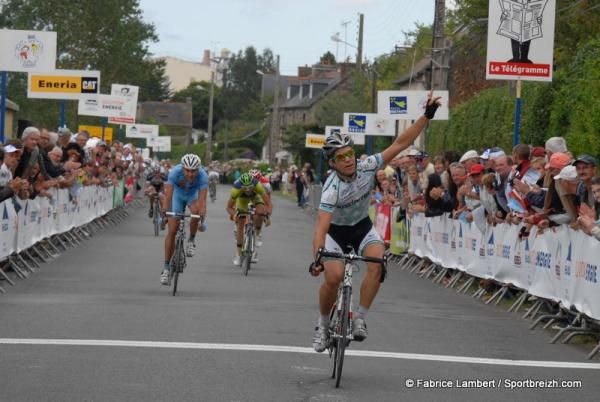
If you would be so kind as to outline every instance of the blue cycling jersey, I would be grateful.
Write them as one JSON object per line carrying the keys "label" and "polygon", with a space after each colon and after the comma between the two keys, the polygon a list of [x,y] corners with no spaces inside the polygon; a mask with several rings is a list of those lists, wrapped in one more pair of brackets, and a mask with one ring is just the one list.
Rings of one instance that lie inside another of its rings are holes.
{"label": "blue cycling jersey", "polygon": [[208,177],[204,169],[200,168],[198,169],[198,173],[192,182],[187,181],[184,175],[182,164],[178,164],[170,171],[168,179],[168,183],[174,187],[174,193],[178,193],[184,195],[191,195],[201,190],[208,188]]}

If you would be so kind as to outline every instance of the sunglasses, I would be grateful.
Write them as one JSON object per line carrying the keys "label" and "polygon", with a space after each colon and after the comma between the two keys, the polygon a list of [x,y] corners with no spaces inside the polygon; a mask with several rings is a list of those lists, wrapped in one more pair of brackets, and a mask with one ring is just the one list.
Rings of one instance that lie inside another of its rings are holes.
{"label": "sunglasses", "polygon": [[339,162],[341,162],[354,158],[354,151],[351,150],[344,153],[336,155],[333,157],[334,161]]}

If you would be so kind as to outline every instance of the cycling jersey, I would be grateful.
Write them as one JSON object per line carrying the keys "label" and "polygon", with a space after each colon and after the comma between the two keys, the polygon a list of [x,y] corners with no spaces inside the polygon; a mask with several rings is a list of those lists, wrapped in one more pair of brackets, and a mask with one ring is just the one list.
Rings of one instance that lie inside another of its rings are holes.
{"label": "cycling jersey", "polygon": [[219,178],[219,173],[215,171],[210,171],[208,174],[208,180],[210,181],[214,181],[218,182]]}
{"label": "cycling jersey", "polygon": [[255,205],[264,204],[263,196],[267,195],[266,191],[259,181],[253,178],[253,186],[250,191],[245,192],[240,181],[236,180],[233,185],[230,195],[231,199],[236,200],[236,207],[239,212],[244,212],[248,211],[248,206],[251,201]]}
{"label": "cycling jersey", "polygon": [[164,183],[168,180],[167,179],[166,175],[159,173],[151,173],[146,177],[146,181],[150,183],[153,187],[154,186],[157,191],[162,188]]}
{"label": "cycling jersey", "polygon": [[267,194],[271,194],[271,187],[270,182],[268,178],[263,176],[260,180],[260,184],[262,185],[265,190]]}
{"label": "cycling jersey", "polygon": [[348,182],[340,179],[337,174],[330,175],[324,184],[319,209],[326,212],[333,214],[332,220],[332,224],[343,226],[354,226],[368,216],[368,211],[371,192],[375,183],[375,177],[376,171],[382,167],[383,161],[381,154],[377,153],[357,162],[356,172],[356,176],[354,180]]}
{"label": "cycling jersey", "polygon": [[171,171],[168,178],[168,183],[172,185],[175,194],[181,194],[186,196],[197,195],[199,191],[208,188],[208,178],[206,173],[203,169],[199,168],[198,173],[192,182],[187,181],[184,174],[182,165],[178,163]]}

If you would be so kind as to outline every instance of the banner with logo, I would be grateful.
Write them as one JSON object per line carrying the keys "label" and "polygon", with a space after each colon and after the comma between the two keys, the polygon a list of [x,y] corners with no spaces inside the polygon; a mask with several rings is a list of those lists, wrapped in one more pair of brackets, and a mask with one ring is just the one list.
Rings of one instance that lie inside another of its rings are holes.
{"label": "banner with logo", "polygon": [[[396,91],[378,91],[378,115],[384,118],[392,120],[415,120],[422,116],[424,113],[430,91],[404,90]],[[449,111],[448,107],[449,99],[449,91],[433,91],[433,97],[441,97],[442,104],[438,109],[433,120],[449,120]]]}
{"label": "banner with logo", "polygon": [[306,133],[305,143],[305,147],[308,148],[320,149],[324,146],[326,135]]}
{"label": "banner with logo", "polygon": [[486,79],[545,81],[552,81],[555,19],[556,0],[504,0],[489,2],[488,34],[487,47]]}
{"label": "banner with logo", "polygon": [[137,124],[126,124],[126,137],[131,138],[142,138],[159,137],[159,125]]}
{"label": "banner with logo", "polygon": [[27,97],[41,99],[54,99],[77,100],[85,96],[90,95],[98,94],[100,89],[100,71],[76,70],[54,70],[56,71],[41,73],[29,73],[28,78]]}
{"label": "banner with logo", "polygon": [[358,134],[374,136],[395,136],[395,122],[377,114],[371,113],[344,113],[343,120],[342,132],[348,134]]}
{"label": "banner with logo", "polygon": [[409,227],[407,219],[401,219],[398,222],[398,216],[401,212],[401,209],[397,207],[393,207],[392,211],[390,229],[390,249],[391,254],[398,255],[403,253],[408,250],[409,246]]}
{"label": "banner with logo", "polygon": [[[115,84],[111,84],[111,95],[116,96],[129,98],[133,104],[134,111],[137,111],[137,107],[139,88],[138,86],[131,85]],[[131,124],[135,123],[136,115],[134,114],[133,116],[125,117],[109,117],[108,122],[115,124]]]}
{"label": "banner with logo", "polygon": [[99,94],[101,95],[87,96],[78,100],[78,114],[87,116],[106,117],[135,118],[136,112],[136,106],[130,98],[125,97]]}
{"label": "banner with logo", "polygon": [[[350,135],[353,140],[355,145],[364,145],[365,143],[365,135],[363,134],[358,134],[354,133],[356,134],[350,134]],[[325,136],[327,137],[331,135],[332,133],[337,132],[342,132],[343,126],[325,126]]]}
{"label": "banner with logo", "polygon": [[376,204],[375,208],[376,212],[375,217],[374,226],[381,239],[386,242],[390,242],[390,233],[391,211],[391,206],[383,204]]}
{"label": "banner with logo", "polygon": [[40,31],[10,30],[2,29],[0,32],[0,71],[25,72],[51,71],[55,69],[56,63],[57,33],[49,31]]}
{"label": "banner with logo", "polygon": [[410,251],[421,257],[426,257],[444,267],[460,270],[477,277],[492,279],[502,283],[510,283],[536,296],[556,301],[567,307],[573,307],[593,318],[600,319],[600,290],[598,266],[598,257],[600,253],[600,242],[580,231],[575,231],[564,225],[555,228],[538,235],[535,227],[527,238],[519,239],[520,226],[503,224],[494,227],[488,226],[484,234],[473,224],[442,217],[427,218],[419,214],[410,219]]}
{"label": "banner with logo", "polygon": [[171,136],[163,136],[161,137],[151,137],[147,138],[146,142],[148,147],[152,148],[156,152],[171,152]]}
{"label": "banner with logo", "polygon": [[51,198],[39,197],[32,200],[9,199],[0,203],[1,224],[0,231],[0,261],[13,253],[25,250],[39,241],[87,223],[109,212],[113,207],[113,187],[87,186],[82,187],[74,199],[70,189],[50,189]]}

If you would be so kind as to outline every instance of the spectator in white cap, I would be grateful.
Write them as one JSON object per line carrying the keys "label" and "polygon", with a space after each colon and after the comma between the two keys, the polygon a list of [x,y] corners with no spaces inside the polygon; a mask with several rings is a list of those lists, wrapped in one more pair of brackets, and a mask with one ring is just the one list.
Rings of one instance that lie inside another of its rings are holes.
{"label": "spectator in white cap", "polygon": [[479,159],[480,157],[477,151],[473,150],[469,150],[463,154],[459,161],[459,163],[463,164],[466,168],[467,172],[470,171],[471,167],[479,163]]}
{"label": "spectator in white cap", "polygon": [[24,191],[29,188],[29,183],[27,180],[17,177],[13,179],[14,172],[18,164],[21,151],[18,143],[13,144],[9,143],[0,150],[0,158],[2,161],[2,165],[0,168],[0,202],[5,200],[17,194],[21,194]]}

